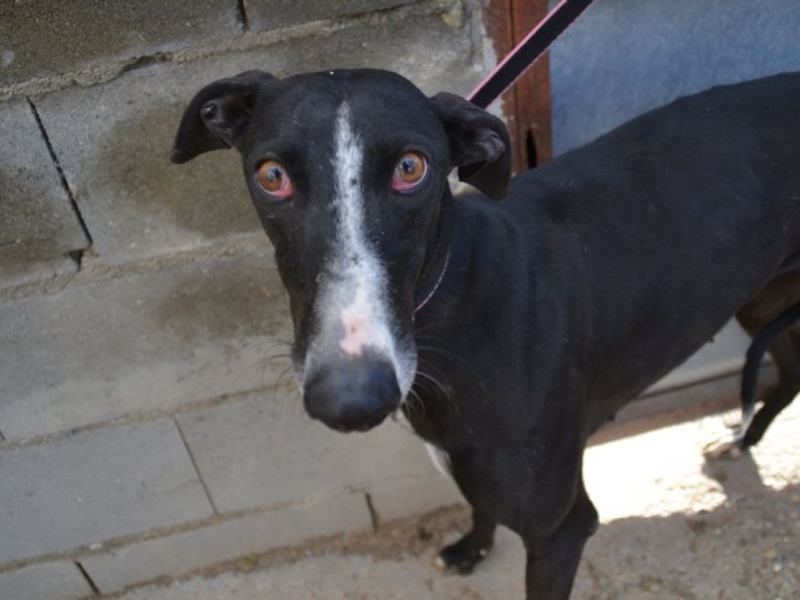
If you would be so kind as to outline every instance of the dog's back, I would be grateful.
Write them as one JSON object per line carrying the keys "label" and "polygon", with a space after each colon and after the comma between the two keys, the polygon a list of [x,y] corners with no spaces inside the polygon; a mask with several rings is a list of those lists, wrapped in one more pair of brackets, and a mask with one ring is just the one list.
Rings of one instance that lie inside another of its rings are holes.
{"label": "dog's back", "polygon": [[622,404],[692,354],[773,277],[794,271],[800,258],[800,116],[800,74],[785,74],[742,84],[720,87],[677,101],[642,116],[589,144],[515,179],[505,208],[519,227],[552,237],[531,242],[541,252],[551,248],[576,260],[569,286],[579,280],[586,298],[573,321],[588,330],[572,332],[587,339],[592,394]]}

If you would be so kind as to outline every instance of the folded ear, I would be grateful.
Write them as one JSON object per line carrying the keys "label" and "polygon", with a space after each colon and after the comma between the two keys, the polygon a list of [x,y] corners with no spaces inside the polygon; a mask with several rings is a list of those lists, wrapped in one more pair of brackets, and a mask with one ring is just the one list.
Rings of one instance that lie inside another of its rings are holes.
{"label": "folded ear", "polygon": [[493,116],[459,96],[447,93],[439,93],[431,99],[439,114],[449,140],[452,161],[458,168],[459,179],[471,184],[493,199],[499,200],[505,197],[511,174],[511,144],[509,134],[502,120]]}
{"label": "folded ear", "polygon": [[240,149],[249,122],[250,112],[254,104],[257,92],[263,84],[277,79],[269,73],[252,69],[228,79],[218,80],[201,89],[192,100],[185,111],[178,129],[170,158],[173,163],[184,163],[203,153],[213,150],[234,147]]}

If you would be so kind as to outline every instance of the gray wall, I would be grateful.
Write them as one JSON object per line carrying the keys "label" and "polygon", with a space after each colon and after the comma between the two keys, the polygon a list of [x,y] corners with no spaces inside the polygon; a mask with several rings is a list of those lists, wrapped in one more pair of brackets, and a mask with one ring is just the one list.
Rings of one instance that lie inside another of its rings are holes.
{"label": "gray wall", "polygon": [[635,116],[681,96],[701,91],[714,85],[732,83],[786,71],[800,70],[800,2],[791,0],[596,0],[555,45],[551,53],[554,136],[554,152],[558,154],[590,140]]}
{"label": "gray wall", "polygon": [[256,221],[234,152],[215,152],[180,167],[168,162],[170,147],[183,108],[201,85],[255,67],[283,76],[302,71],[352,66],[385,67],[411,76],[424,90],[467,92],[483,73],[483,32],[475,2],[390,0],[336,2],[247,0],[245,15],[236,0],[105,2],[31,0],[0,5],[0,463],[0,596],[3,600],[80,598],[93,593],[87,577],[103,592],[212,563],[329,534],[368,529],[388,520],[456,502],[456,489],[433,469],[419,440],[396,424],[388,423],[368,435],[342,436],[305,417],[283,358],[292,334],[286,303],[266,239]]}

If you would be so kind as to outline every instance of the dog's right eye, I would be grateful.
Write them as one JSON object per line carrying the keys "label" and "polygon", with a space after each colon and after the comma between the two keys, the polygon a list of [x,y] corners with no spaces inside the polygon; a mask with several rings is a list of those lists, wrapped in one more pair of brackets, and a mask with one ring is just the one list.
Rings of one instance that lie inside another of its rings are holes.
{"label": "dog's right eye", "polygon": [[258,167],[255,178],[258,185],[265,193],[274,198],[279,199],[284,199],[290,197],[293,192],[293,186],[288,174],[283,166],[277,160],[267,160]]}
{"label": "dog's right eye", "polygon": [[427,162],[423,156],[416,152],[406,152],[400,158],[395,168],[392,178],[392,188],[401,193],[413,191],[426,177],[428,169]]}

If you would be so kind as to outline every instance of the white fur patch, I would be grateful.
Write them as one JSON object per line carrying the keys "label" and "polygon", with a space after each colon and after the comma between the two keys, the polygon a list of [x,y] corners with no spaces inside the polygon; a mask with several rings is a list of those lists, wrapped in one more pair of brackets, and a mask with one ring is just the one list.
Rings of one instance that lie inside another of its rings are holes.
{"label": "white fur patch", "polygon": [[322,283],[318,307],[318,316],[321,326],[321,335],[325,337],[334,331],[343,332],[337,341],[339,349],[350,356],[358,357],[368,348],[385,356],[393,364],[403,398],[410,389],[416,368],[416,358],[400,350],[393,334],[386,293],[387,279],[384,267],[368,243],[364,223],[365,204],[362,177],[364,151],[362,142],[354,131],[349,107],[344,101],[339,108],[335,128],[332,164],[335,184],[334,202],[336,209],[334,252],[330,263],[331,279]]}
{"label": "white fur patch", "polygon": [[449,477],[452,477],[452,470],[449,456],[446,452],[435,445],[425,442],[426,449],[435,467],[443,474]]}

